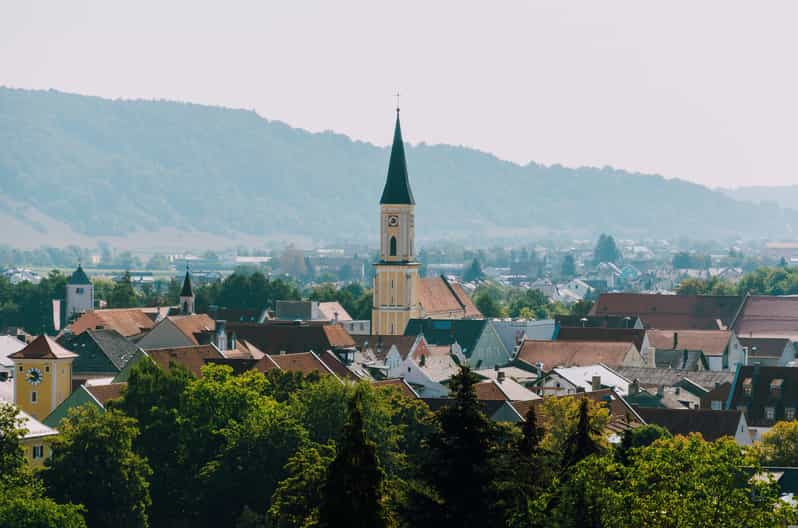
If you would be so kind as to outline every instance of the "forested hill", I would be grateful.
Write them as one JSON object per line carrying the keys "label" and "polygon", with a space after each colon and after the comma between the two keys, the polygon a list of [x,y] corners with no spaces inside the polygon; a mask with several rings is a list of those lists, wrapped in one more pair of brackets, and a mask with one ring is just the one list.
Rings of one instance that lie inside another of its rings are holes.
{"label": "forested hill", "polygon": [[[164,101],[112,100],[47,91],[31,91],[0,88],[0,202],[3,212],[31,222],[31,209],[61,221],[79,233],[100,237],[172,227],[225,235],[236,233],[275,238],[297,235],[319,239],[373,239],[376,235],[377,204],[387,168],[388,150],[332,133],[311,133],[259,117],[255,112]],[[590,236],[603,230],[618,235],[686,236],[708,238],[735,236],[778,236],[790,231],[798,218],[798,212],[736,201],[723,194],[692,183],[610,169],[512,164],[482,152],[454,146],[421,144],[407,148],[408,165],[417,205],[419,238],[458,238],[470,240],[520,240],[561,235]],[[386,112],[385,141],[389,142],[393,126],[391,112]]]}

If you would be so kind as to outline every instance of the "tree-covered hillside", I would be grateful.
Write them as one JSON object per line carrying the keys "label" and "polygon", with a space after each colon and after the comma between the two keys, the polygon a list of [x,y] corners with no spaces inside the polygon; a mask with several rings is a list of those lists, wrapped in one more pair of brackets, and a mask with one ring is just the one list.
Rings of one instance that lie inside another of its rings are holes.
{"label": "tree-covered hillside", "polygon": [[[365,240],[376,237],[377,204],[387,168],[388,150],[329,132],[314,134],[262,118],[253,112],[164,101],[116,101],[49,91],[31,91],[0,88],[0,197],[6,213],[26,205],[62,221],[79,232],[98,237],[170,227],[221,234],[237,233],[273,237],[297,235],[316,238]],[[423,144],[407,148],[409,172],[417,202],[419,238],[458,238],[470,240],[527,239],[560,234],[587,236],[602,232],[629,235],[712,237],[743,236],[778,236],[789,231],[798,218],[798,213],[736,201],[720,193],[692,183],[609,169],[512,164],[482,152],[454,146]],[[390,140],[393,115],[386,111],[385,140]]]}

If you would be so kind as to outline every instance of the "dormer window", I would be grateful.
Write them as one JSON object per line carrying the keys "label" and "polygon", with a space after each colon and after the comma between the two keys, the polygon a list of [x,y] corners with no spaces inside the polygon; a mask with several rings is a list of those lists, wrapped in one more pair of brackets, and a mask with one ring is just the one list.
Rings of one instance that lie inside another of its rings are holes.
{"label": "dormer window", "polygon": [[787,407],[784,409],[785,419],[786,420],[793,420],[795,417],[795,408],[793,407]]}
{"label": "dormer window", "polygon": [[774,420],[775,418],[775,408],[771,406],[767,406],[769,407],[765,407],[765,418],[768,420]]}
{"label": "dormer window", "polygon": [[751,378],[746,378],[743,383],[743,391],[745,395],[745,396],[750,397],[752,394],[752,382]]}
{"label": "dormer window", "polygon": [[780,398],[782,393],[783,379],[773,379],[770,384],[770,393],[772,397],[776,398]]}

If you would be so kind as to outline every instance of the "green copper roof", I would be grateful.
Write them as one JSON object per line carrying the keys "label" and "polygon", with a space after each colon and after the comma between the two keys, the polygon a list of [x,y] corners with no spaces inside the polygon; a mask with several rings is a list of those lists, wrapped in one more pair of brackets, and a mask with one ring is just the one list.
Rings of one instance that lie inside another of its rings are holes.
{"label": "green copper roof", "polygon": [[189,271],[187,269],[184,280],[180,294],[180,297],[194,297]]}
{"label": "green copper roof", "polygon": [[400,125],[398,108],[397,110],[395,129],[392,148],[390,158],[387,178],[381,199],[379,204],[415,204],[409,182],[405,154]]}
{"label": "green copper roof", "polygon": [[81,265],[79,265],[75,272],[71,276],[68,281],[68,284],[73,285],[92,285],[88,277],[84,271]]}

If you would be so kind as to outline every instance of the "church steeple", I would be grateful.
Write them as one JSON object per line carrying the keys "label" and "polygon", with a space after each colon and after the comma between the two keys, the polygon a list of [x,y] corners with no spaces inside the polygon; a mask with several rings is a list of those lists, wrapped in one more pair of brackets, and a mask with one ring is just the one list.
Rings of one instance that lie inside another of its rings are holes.
{"label": "church steeple", "polygon": [[399,116],[399,108],[397,108],[394,136],[390,158],[387,179],[380,202],[380,204],[400,204],[413,205],[415,204],[409,181]]}
{"label": "church steeple", "polygon": [[187,262],[186,267],[186,272],[180,294],[181,313],[184,315],[190,315],[194,313],[195,296],[192,287],[189,267]]}

